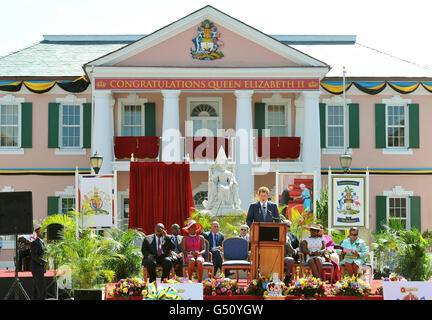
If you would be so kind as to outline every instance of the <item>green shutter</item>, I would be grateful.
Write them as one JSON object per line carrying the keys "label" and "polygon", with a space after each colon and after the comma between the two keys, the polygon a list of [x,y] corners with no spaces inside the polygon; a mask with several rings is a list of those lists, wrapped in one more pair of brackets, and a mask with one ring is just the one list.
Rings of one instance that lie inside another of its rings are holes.
{"label": "green shutter", "polygon": [[419,104],[409,104],[409,148],[419,148]]}
{"label": "green shutter", "polygon": [[263,133],[262,130],[266,129],[265,128],[265,103],[255,103],[255,110],[254,119],[255,129],[259,130],[258,131],[258,137],[262,137]]}
{"label": "green shutter", "polygon": [[357,103],[353,103],[348,105],[349,109],[349,148],[359,148],[359,104]]}
{"label": "green shutter", "polygon": [[410,199],[410,221],[411,229],[415,228],[420,231],[421,231],[421,205],[420,196],[411,196]]}
{"label": "green shutter", "polygon": [[324,103],[319,103],[319,107],[320,125],[320,147],[322,148],[326,148],[326,104]]}
{"label": "green shutter", "polygon": [[385,108],[385,104],[375,104],[375,130],[376,148],[386,148],[386,133]]}
{"label": "green shutter", "polygon": [[379,232],[383,230],[383,225],[387,223],[387,197],[385,196],[376,196],[376,231]]}
{"label": "green shutter", "polygon": [[49,215],[58,214],[59,212],[59,197],[53,196],[49,196],[48,199],[48,206],[47,213],[48,217]]}
{"label": "green shutter", "polygon": [[59,108],[60,104],[58,103],[49,103],[49,111],[48,132],[48,148],[58,148],[59,146]]}
{"label": "green shutter", "polygon": [[92,122],[91,124],[92,118],[92,104],[90,103],[83,103],[83,148],[91,148],[91,136]]}
{"label": "green shutter", "polygon": [[32,104],[31,102],[21,103],[21,148],[32,148]]}
{"label": "green shutter", "polygon": [[145,136],[156,136],[156,120],[155,103],[145,103],[145,111],[144,109],[145,115]]}

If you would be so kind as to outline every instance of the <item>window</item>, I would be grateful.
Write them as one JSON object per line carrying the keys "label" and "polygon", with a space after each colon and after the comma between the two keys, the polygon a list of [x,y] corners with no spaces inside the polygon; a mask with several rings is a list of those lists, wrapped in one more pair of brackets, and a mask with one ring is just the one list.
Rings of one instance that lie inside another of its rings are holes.
{"label": "window", "polygon": [[190,128],[187,128],[187,136],[212,136],[216,137],[218,134],[217,130],[221,128],[221,122],[222,98],[201,98],[189,97],[188,100],[188,118],[191,122],[192,127],[190,132]]}
{"label": "window", "polygon": [[407,129],[408,107],[401,105],[386,105],[386,112],[387,114],[386,119],[387,127],[386,125],[387,137],[387,148],[407,148],[407,141],[408,143],[407,135],[408,131]]}
{"label": "window", "polygon": [[409,198],[405,197],[389,197],[388,200],[388,216],[389,220],[391,219],[399,221],[405,229],[408,229],[409,222],[408,219],[408,206]]}
{"label": "window", "polygon": [[288,98],[284,98],[279,94],[273,94],[271,98],[266,98],[262,99],[262,102],[265,103],[265,128],[270,130],[270,137],[284,137],[291,136],[291,100]]}
{"label": "window", "polygon": [[327,105],[327,148],[344,148],[344,105]]}
{"label": "window", "polygon": [[117,226],[120,230],[124,230],[124,231],[128,230],[129,216],[129,195],[128,191],[119,191],[118,193],[119,205],[119,210]]}
{"label": "window", "polygon": [[82,124],[82,109],[81,105],[76,105],[62,104],[60,108],[61,129],[60,130],[60,148],[81,148],[82,144],[82,136],[81,132]]}
{"label": "window", "polygon": [[270,137],[283,137],[287,136],[287,127],[285,111],[285,105],[267,105],[267,112],[268,118],[267,127],[270,131]]}
{"label": "window", "polygon": [[123,105],[123,112],[122,119],[123,117],[122,130],[122,136],[143,136],[144,130],[144,114],[142,105]]}
{"label": "window", "polygon": [[19,121],[19,105],[9,104],[0,104],[0,147],[19,147],[19,130],[20,126]]}
{"label": "window", "polygon": [[68,214],[69,211],[73,211],[76,209],[75,206],[75,198],[73,197],[61,197],[60,200],[60,212],[63,214]]}

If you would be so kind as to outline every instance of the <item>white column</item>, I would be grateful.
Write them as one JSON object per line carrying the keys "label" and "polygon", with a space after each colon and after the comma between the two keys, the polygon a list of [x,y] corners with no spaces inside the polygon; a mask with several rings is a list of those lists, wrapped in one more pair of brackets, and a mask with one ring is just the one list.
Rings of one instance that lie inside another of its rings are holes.
{"label": "white column", "polygon": [[[320,174],[321,166],[320,134],[319,102],[320,92],[314,92],[302,92],[304,104],[303,139],[303,159],[304,167],[303,171],[306,173],[313,173],[315,168]],[[319,193],[321,186],[320,179],[321,175],[317,173],[316,186]]]}
{"label": "white column", "polygon": [[179,100],[180,90],[162,90],[161,92],[164,98],[163,120],[162,129],[162,161],[167,162],[178,162],[182,161],[181,156],[181,135],[179,125],[180,124],[179,117]]}
{"label": "white column", "polygon": [[237,103],[236,108],[236,176],[239,187],[239,195],[241,202],[241,210],[247,210],[253,199],[254,193],[254,178],[252,170],[252,160],[251,156],[252,140],[252,100],[253,90],[238,90],[234,92],[235,94]]}
{"label": "white column", "polygon": [[111,90],[94,90],[94,111],[92,119],[93,123],[92,130],[92,155],[97,151],[103,158],[103,162],[99,174],[112,174],[112,163],[114,159],[113,144],[112,108],[111,105]]}
{"label": "white column", "polygon": [[297,94],[296,98],[295,99],[295,136],[301,138],[301,142],[303,142],[304,124],[304,96],[301,94]]}

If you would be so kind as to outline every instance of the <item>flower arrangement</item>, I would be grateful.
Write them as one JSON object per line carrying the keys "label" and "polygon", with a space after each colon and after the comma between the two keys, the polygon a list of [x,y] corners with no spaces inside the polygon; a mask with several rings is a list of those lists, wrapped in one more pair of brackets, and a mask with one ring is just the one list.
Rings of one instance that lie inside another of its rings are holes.
{"label": "flower arrangement", "polygon": [[192,281],[187,278],[183,278],[175,276],[174,277],[169,279],[165,279],[164,278],[163,283],[168,284],[185,283],[193,283]]}
{"label": "flower arrangement", "polygon": [[351,277],[346,277],[342,280],[337,282],[335,285],[334,294],[340,296],[366,296],[372,294],[370,285],[354,275]]}
{"label": "flower arrangement", "polygon": [[129,298],[132,297],[138,297],[143,295],[147,293],[147,287],[145,282],[139,278],[136,277],[132,278],[122,279],[116,283],[114,287],[110,290],[109,295],[116,298],[121,297]]}
{"label": "flower arrangement", "polygon": [[[383,281],[399,282],[400,281],[408,281],[402,276],[398,275],[395,273],[391,273],[389,276],[389,277],[382,278]],[[383,286],[381,285],[377,287],[375,295],[383,295]]]}
{"label": "flower arrangement", "polygon": [[287,288],[287,294],[292,295],[298,296],[304,298],[322,297],[327,295],[327,287],[325,283],[321,280],[314,277],[309,277],[303,278],[293,281],[292,281],[291,285]]}
{"label": "flower arrangement", "polygon": [[252,280],[247,289],[246,290],[246,294],[248,294],[256,296],[264,296],[265,293],[267,289],[267,285],[271,282],[270,278],[261,277],[261,278],[256,279]]}
{"label": "flower arrangement", "polygon": [[244,294],[244,289],[238,286],[237,281],[226,278],[215,277],[214,279],[206,279],[204,283],[203,290],[203,294],[209,296],[225,295],[224,296],[240,295]]}

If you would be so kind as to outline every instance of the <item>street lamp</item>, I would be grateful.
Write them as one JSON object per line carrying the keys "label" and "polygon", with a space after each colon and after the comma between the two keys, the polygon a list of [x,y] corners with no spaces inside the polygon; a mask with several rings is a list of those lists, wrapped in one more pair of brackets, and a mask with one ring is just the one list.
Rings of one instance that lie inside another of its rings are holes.
{"label": "street lamp", "polygon": [[90,159],[91,165],[96,175],[99,171],[102,165],[103,161],[103,157],[97,153],[97,150],[94,155],[90,157]]}
{"label": "street lamp", "polygon": [[346,153],[340,155],[339,159],[341,166],[344,171],[344,173],[348,173],[350,171],[350,167],[351,165],[352,159],[351,155],[350,155]]}

